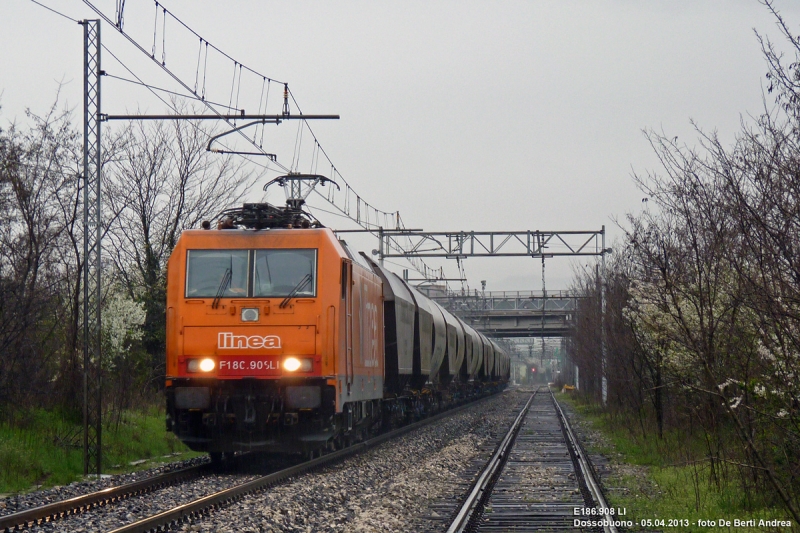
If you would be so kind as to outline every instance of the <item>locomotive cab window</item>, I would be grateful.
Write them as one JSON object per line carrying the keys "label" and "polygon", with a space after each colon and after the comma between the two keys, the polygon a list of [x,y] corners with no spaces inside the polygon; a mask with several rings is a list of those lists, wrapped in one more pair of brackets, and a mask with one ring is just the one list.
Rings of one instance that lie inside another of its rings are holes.
{"label": "locomotive cab window", "polygon": [[255,250],[255,256],[253,297],[260,297],[315,296],[317,280],[316,272],[317,262],[317,249],[271,249],[269,250]]}
{"label": "locomotive cab window", "polygon": [[187,257],[186,298],[206,297],[244,297],[248,295],[248,267],[250,254],[249,250],[188,250]]}

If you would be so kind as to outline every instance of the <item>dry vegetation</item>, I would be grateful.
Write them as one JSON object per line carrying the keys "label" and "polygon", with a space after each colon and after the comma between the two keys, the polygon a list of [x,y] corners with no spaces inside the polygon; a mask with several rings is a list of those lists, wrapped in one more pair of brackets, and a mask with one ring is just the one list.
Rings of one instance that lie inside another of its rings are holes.
{"label": "dry vegetation", "polygon": [[[745,120],[733,146],[724,146],[714,134],[697,129],[699,143],[693,149],[662,133],[645,132],[662,165],[659,171],[634,177],[649,200],[642,214],[627,218],[625,241],[616,247],[605,273],[580,272],[578,287],[586,297],[581,303],[571,350],[572,361],[580,368],[581,389],[600,400],[602,368],[601,336],[607,338],[608,411],[629,423],[630,431],[660,439],[675,435],[686,465],[702,465],[694,469],[708,483],[720,487],[736,484],[755,504],[781,507],[800,524],[800,364],[800,38],[792,34],[777,12],[772,11],[795,55],[788,64],[768,39],[760,37],[768,71],[769,101],[760,117]],[[606,320],[601,320],[601,290],[605,290]]]}
{"label": "dry vegetation", "polygon": [[[81,420],[83,354],[81,330],[83,238],[82,229],[82,138],[69,113],[54,106],[42,116],[28,112],[28,126],[13,125],[0,132],[0,354],[0,424],[19,425],[32,410],[43,408],[61,413],[66,419]],[[104,136],[102,181],[104,230],[103,259],[103,344],[104,420],[117,427],[125,410],[151,397],[163,385],[164,363],[166,262],[183,228],[197,227],[202,219],[213,218],[223,209],[238,203],[252,179],[229,158],[209,153],[204,147],[211,133],[190,121],[156,123],[133,122]]]}

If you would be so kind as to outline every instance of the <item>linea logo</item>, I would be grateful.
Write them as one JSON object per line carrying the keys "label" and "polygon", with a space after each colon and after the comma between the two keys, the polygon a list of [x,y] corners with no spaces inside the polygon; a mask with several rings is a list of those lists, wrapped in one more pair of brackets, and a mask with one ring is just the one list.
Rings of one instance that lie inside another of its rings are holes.
{"label": "linea logo", "polygon": [[218,349],[281,349],[281,339],[276,335],[270,335],[264,336],[256,335],[252,336],[240,335],[235,335],[231,332],[218,332]]}

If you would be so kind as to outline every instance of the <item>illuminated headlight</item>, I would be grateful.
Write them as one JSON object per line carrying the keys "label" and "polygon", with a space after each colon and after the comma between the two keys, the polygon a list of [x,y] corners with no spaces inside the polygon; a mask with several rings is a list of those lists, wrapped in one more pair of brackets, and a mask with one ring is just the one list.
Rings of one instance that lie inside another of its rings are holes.
{"label": "illuminated headlight", "polygon": [[198,372],[211,372],[215,367],[215,360],[208,358],[202,359],[189,359],[187,362],[187,371],[195,373]]}
{"label": "illuminated headlight", "polygon": [[286,371],[293,372],[299,371],[304,372],[311,372],[313,369],[313,363],[312,359],[301,359],[294,357],[290,357],[285,359],[283,363],[283,367]]}
{"label": "illuminated headlight", "polygon": [[259,308],[242,308],[241,313],[241,321],[246,322],[253,322],[259,320]]}

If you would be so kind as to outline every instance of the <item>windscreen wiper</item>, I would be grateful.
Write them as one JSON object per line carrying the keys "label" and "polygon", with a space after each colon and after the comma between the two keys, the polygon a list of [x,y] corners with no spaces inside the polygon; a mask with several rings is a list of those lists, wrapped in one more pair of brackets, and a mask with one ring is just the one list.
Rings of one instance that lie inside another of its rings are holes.
{"label": "windscreen wiper", "polygon": [[292,290],[286,298],[279,305],[280,308],[284,308],[289,302],[293,298],[311,281],[312,275],[309,273],[304,276]]}
{"label": "windscreen wiper", "polygon": [[212,308],[214,309],[218,308],[221,298],[227,288],[230,284],[232,277],[232,270],[229,268],[227,268],[224,274],[221,282],[215,297],[212,303]]}

